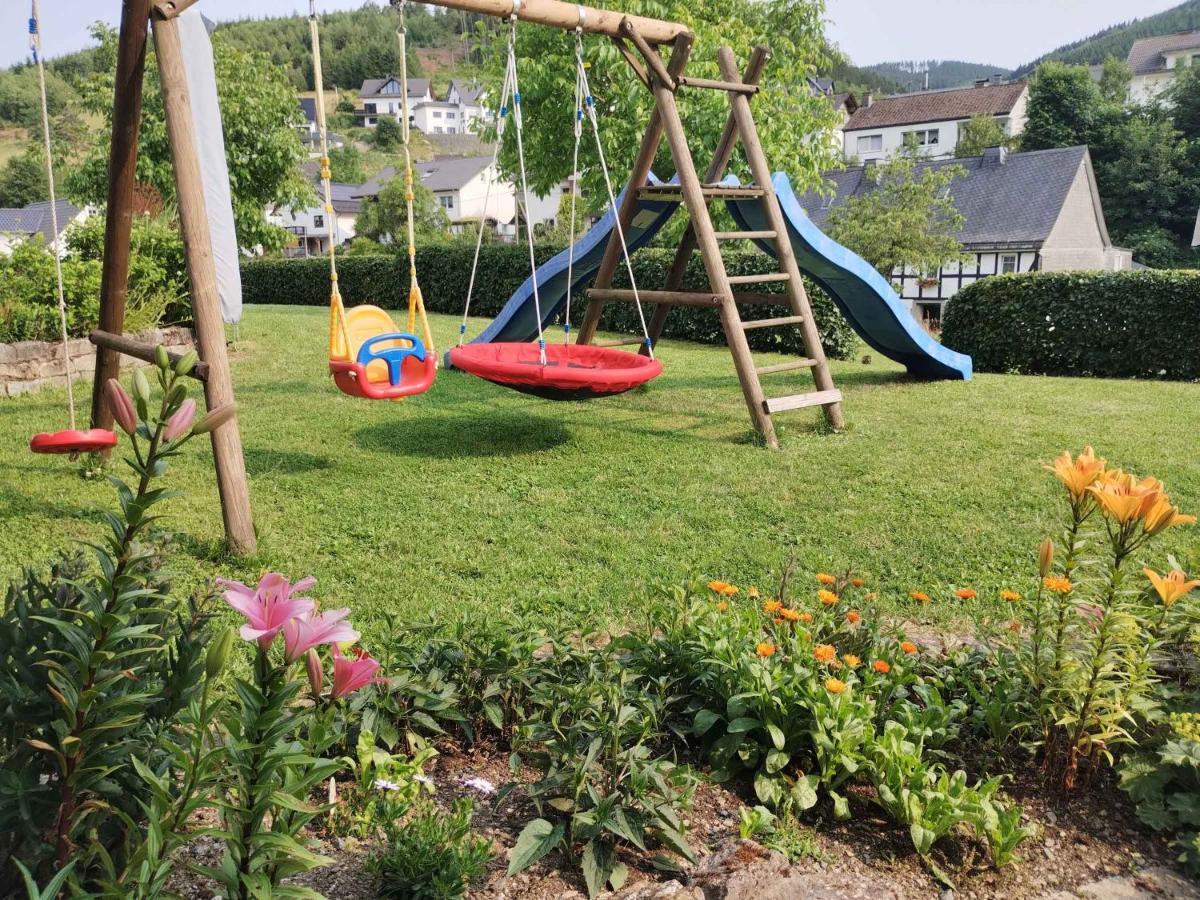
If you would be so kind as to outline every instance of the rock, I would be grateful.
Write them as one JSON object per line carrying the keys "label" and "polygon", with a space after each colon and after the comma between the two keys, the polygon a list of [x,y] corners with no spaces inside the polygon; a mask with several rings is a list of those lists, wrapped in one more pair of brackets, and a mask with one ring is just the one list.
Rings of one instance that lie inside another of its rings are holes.
{"label": "rock", "polygon": [[[642,883],[624,889],[609,896],[609,900],[676,900],[704,900],[704,893],[699,888],[689,888],[677,881],[672,880],[661,883]],[[583,895],[576,892],[564,895],[560,900],[565,900],[569,897],[576,898],[583,900]]]}
{"label": "rock", "polygon": [[862,876],[845,873],[801,873],[790,865],[781,853],[769,850],[751,840],[735,840],[721,847],[713,854],[701,860],[692,874],[691,885],[700,889],[699,896],[706,900],[794,900],[811,897],[823,900],[856,900],[868,896],[875,900],[894,900],[899,896],[886,881],[869,879],[865,883]]}
{"label": "rock", "polygon": [[1134,875],[1109,877],[1077,888],[1074,894],[1091,900],[1200,900],[1200,888],[1187,881],[1174,871],[1166,867],[1153,867]]}

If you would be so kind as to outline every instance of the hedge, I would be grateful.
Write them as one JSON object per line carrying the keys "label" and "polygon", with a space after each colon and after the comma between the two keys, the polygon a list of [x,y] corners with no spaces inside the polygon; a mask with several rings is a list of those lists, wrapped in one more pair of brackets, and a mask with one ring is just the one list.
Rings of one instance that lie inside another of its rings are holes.
{"label": "hedge", "polygon": [[1117,272],[1043,272],[1001,276],[980,280],[957,294],[947,307],[942,328],[942,342],[973,357],[975,370],[1032,374],[1196,380],[1200,378],[1200,271],[1141,270]]}
{"label": "hedge", "polygon": [[[323,305],[328,303],[328,261],[322,258],[249,260],[242,263],[243,298],[248,303]],[[343,300],[349,306],[370,302],[393,310],[406,306],[408,283],[407,260],[390,255],[347,256],[338,260],[338,271]],[[431,312],[461,315],[469,280],[474,246],[450,244],[420,247],[417,264],[427,309]],[[529,273],[528,248],[511,245],[486,245],[482,248],[471,311],[474,316],[493,318]],[[847,359],[856,345],[856,336],[831,301],[812,284],[807,284],[816,321],[827,355]],[[716,310],[679,307],[669,317],[664,337],[724,345],[725,339]],[[635,276],[641,288],[662,288],[675,251],[648,247],[633,256]],[[804,353],[798,329],[758,329],[747,333],[753,350]],[[725,259],[729,274],[754,274],[778,271],[775,262],[759,252],[726,252]],[[616,303],[607,305],[602,325],[607,330],[640,333],[634,304]],[[685,289],[707,291],[707,281],[699,255],[693,255],[685,280]],[[764,318],[789,314],[783,303],[778,307],[742,307],[748,318]],[[558,251],[552,247],[539,247],[535,254],[539,265]],[[582,317],[586,304],[582,299],[571,308],[576,325]],[[618,287],[629,286],[622,266],[614,283]]]}

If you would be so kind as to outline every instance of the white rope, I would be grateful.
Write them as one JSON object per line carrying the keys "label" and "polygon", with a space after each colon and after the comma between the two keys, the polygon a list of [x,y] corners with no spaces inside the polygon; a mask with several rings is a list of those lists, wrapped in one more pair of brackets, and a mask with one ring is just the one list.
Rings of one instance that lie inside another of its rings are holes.
{"label": "white rope", "polygon": [[[614,217],[614,222],[631,286],[647,352],[650,358],[654,359],[654,351],[634,274],[623,226],[622,226],[609,171],[600,136],[594,99],[591,93],[583,58],[581,28],[575,32],[577,76],[582,86],[585,97],[585,107],[595,140],[600,168],[604,178],[610,208]],[[633,190],[634,186],[630,184],[629,189]]]}
{"label": "white rope", "polygon": [[517,147],[522,199],[526,215],[526,233],[538,334],[539,358],[541,366],[547,365],[546,346],[543,329],[532,228],[532,224],[529,220],[529,196],[523,142],[523,121],[515,51],[517,16],[520,8],[521,0],[513,0],[507,63],[511,75],[513,96],[513,111],[514,127]]}
{"label": "white rope", "polygon": [[44,66],[41,52],[40,21],[37,0],[32,0],[29,24],[29,36],[30,49],[36,65],[38,74],[43,138],[50,205],[50,214],[53,236],[51,247],[53,253],[56,278],[58,308],[67,382],[70,430],[76,430],[75,406],[73,386],[74,370],[70,352],[67,315],[61,261],[60,233],[58,225],[56,187],[53,165],[50,127]]}
{"label": "white rope", "polygon": [[[564,335],[564,344],[569,344],[571,321],[571,307],[573,291],[573,267],[576,236],[576,211],[577,183],[579,168],[579,153],[582,135],[583,107],[584,90],[577,66],[575,89],[575,107],[573,115],[574,140],[570,205],[567,294],[563,327]],[[585,17],[584,9],[580,5],[579,10],[580,21],[576,31],[577,41],[581,33]]]}
{"label": "white rope", "polygon": [[[321,148],[321,177],[323,193],[331,288],[331,306],[336,296],[339,305],[341,297],[337,274],[334,223],[334,209],[332,204],[331,181],[327,126],[324,102],[324,88],[317,14],[315,0],[310,0],[310,38],[314,65],[315,108]],[[342,337],[346,344],[346,353],[350,354],[349,336],[345,331],[345,322],[338,314],[336,326],[342,333]]]}
{"label": "white rope", "polygon": [[492,160],[486,185],[483,212],[480,217],[473,260],[462,318],[459,329],[458,345],[462,346],[465,340],[469,313],[477,272],[483,235],[486,224],[491,193],[497,178],[498,159],[508,111],[507,105],[511,95],[511,86],[507,65],[495,122],[496,133]]}
{"label": "white rope", "polygon": [[410,285],[409,307],[407,325],[410,332],[414,331],[418,311],[420,315],[424,340],[432,351],[432,336],[426,317],[417,275],[414,214],[414,177],[411,152],[411,130],[408,97],[406,0],[401,0],[399,8],[400,26],[398,33],[401,77],[402,139],[405,161],[405,183],[406,215]]}

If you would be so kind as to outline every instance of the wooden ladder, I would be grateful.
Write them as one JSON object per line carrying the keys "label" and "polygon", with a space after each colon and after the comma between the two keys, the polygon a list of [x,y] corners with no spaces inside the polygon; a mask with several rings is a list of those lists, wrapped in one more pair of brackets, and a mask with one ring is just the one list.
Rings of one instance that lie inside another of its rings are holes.
{"label": "wooden ladder", "polygon": [[[673,306],[695,306],[717,308],[754,427],[769,448],[779,448],[772,416],[782,411],[821,406],[831,429],[842,430],[841,392],[835,387],[771,181],[771,172],[760,142],[750,104],[769,53],[765,47],[755,48],[743,77],[738,71],[732,49],[720,47],[719,60],[723,81],[682,77],[691,46],[690,34],[677,39],[668,65],[637,33],[628,19],[622,21],[622,33],[635,44],[647,66],[634,65],[635,71],[655,95],[655,108],[635,161],[630,183],[644,186],[664,132],[677,170],[678,183],[649,186],[627,191],[618,215],[627,232],[640,198],[681,199],[691,217],[662,291],[638,290],[641,301],[657,305],[648,327],[652,344],[657,342]],[[713,89],[726,92],[732,109],[703,181],[697,173],[674,98],[680,88]],[[614,290],[611,283],[620,258],[620,243],[614,230],[599,269],[578,338],[579,343],[592,343],[606,302],[634,300],[633,290]],[[756,367],[747,340],[748,331],[780,327],[799,327],[806,356],[797,360]],[[723,243],[736,240],[772,241],[780,271],[757,275],[728,275],[720,249]],[[710,200],[755,198],[762,202],[768,229],[760,231],[715,232],[708,206]],[[761,377],[802,369],[811,369],[816,389],[809,392],[768,398],[763,391]],[[755,183],[741,187],[719,184],[740,139]],[[690,255],[699,248],[711,289],[705,293],[681,290]],[[782,304],[790,306],[790,316],[742,321],[739,305]],[[753,292],[754,285],[784,284],[785,294]],[[614,39],[632,65],[637,62],[623,40]],[[616,341],[609,346],[638,341]]]}

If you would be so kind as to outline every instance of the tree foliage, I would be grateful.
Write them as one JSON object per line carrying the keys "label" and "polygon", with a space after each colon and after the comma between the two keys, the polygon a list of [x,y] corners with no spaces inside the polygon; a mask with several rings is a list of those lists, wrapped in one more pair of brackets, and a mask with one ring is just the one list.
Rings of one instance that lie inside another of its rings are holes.
{"label": "tree foliage", "polygon": [[919,272],[934,272],[945,264],[962,258],[962,249],[955,235],[962,227],[964,221],[948,191],[955,178],[966,174],[960,166],[924,166],[909,156],[901,155],[874,167],[875,188],[851,197],[829,212],[829,235],[858,254],[889,280],[895,270],[907,268]]}
{"label": "tree foliage", "polygon": [[955,149],[955,157],[960,158],[979,156],[987,149],[997,147],[1012,149],[1018,144],[1019,138],[1008,135],[1000,122],[990,115],[982,114],[970,119],[960,127],[958,142]]}
{"label": "tree foliage", "polygon": [[[299,204],[311,198],[313,190],[300,173],[299,164],[305,156],[296,131],[302,115],[285,73],[265,56],[232,47],[218,37],[213,40],[215,67],[237,234],[241,247],[281,247],[286,233],[266,221],[262,211],[269,206]],[[163,106],[162,90],[153,56],[147,61],[137,174],[139,181],[153,186],[167,200],[174,199],[174,181]],[[89,155],[68,180],[69,192],[84,203],[102,203],[105,197],[111,116],[112,72],[106,72],[91,79],[83,96],[86,109],[104,117],[107,127],[98,131]],[[100,35],[103,44],[116,39],[110,30]]]}
{"label": "tree foliage", "polygon": [[[812,96],[804,81],[829,60],[823,34],[824,0],[732,0],[718,4],[699,4],[681,0],[621,0],[607,5],[619,11],[682,22],[696,34],[687,73],[697,77],[721,78],[716,57],[718,46],[730,45],[743,65],[753,45],[768,43],[773,53],[763,76],[763,90],[754,99],[755,114],[765,151],[773,167],[787,171],[799,191],[819,185],[820,173],[835,164],[839,155],[824,133],[837,125],[836,113],[826,98]],[[543,196],[571,174],[574,65],[573,36],[555,29],[518,26],[517,52],[525,134],[525,153],[531,191]],[[652,95],[638,82],[612,43],[588,36],[584,41],[584,54],[597,107],[604,150],[617,188],[628,174],[654,105]],[[679,107],[692,153],[702,171],[729,114],[726,95],[713,91],[690,91],[679,94]],[[601,207],[606,199],[593,142],[586,134],[580,162],[584,195]],[[497,39],[487,71],[490,100],[499,101],[505,39]],[[501,164],[510,178],[517,168],[513,127],[507,127]],[[675,170],[664,140],[654,166],[657,175],[668,178]],[[745,174],[745,166],[735,159],[731,169]]]}
{"label": "tree foliage", "polygon": [[48,199],[48,185],[44,164],[33,151],[27,151],[9,159],[0,170],[0,207],[22,207],[34,202]]}
{"label": "tree foliage", "polygon": [[[357,234],[375,241],[392,241],[403,246],[406,240],[407,216],[404,179],[402,175],[398,175],[385,184],[375,198],[365,198],[357,224]],[[414,227],[418,241],[446,239],[449,226],[449,219],[430,190],[418,182],[413,185]]]}
{"label": "tree foliage", "polygon": [[1031,151],[1087,144],[1099,125],[1105,104],[1098,85],[1092,80],[1087,68],[1055,62],[1048,62],[1039,67],[1031,83],[1028,107],[1028,120],[1022,135],[1021,148],[1025,151]]}

